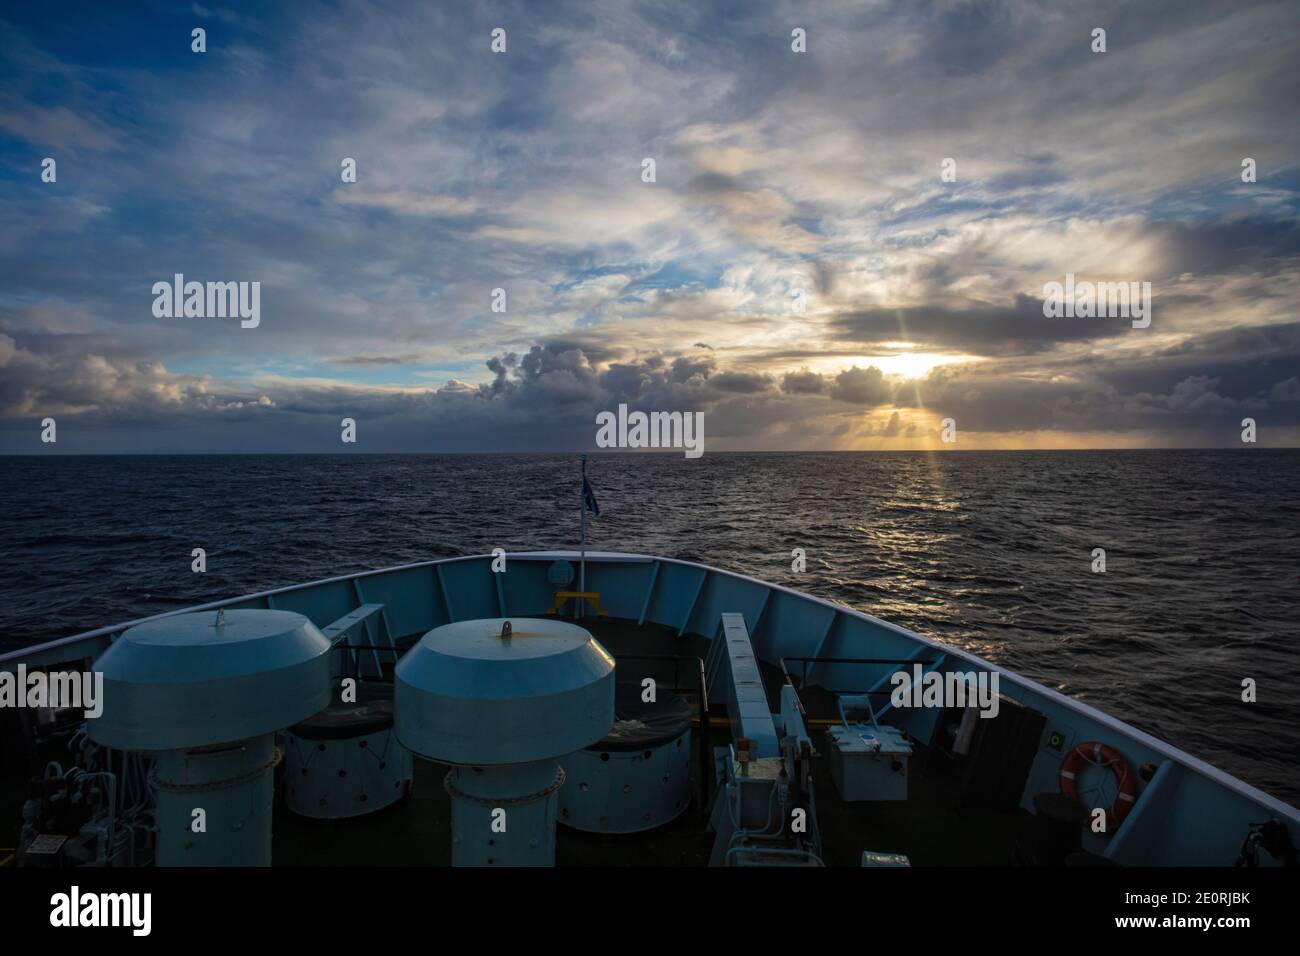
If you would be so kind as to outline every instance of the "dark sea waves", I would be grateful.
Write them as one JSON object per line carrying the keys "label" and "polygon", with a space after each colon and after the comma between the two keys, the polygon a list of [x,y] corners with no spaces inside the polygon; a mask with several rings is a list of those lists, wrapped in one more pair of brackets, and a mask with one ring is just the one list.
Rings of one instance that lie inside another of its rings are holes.
{"label": "dark sea waves", "polygon": [[[1254,449],[1225,451],[891,454],[709,454],[693,462],[676,455],[594,455],[589,470],[603,513],[590,527],[591,548],[652,553],[700,561],[815,593],[958,646],[1099,707],[1295,804],[1300,804],[1300,451]],[[186,605],[353,571],[461,554],[576,546],[579,502],[575,456],[421,456],[30,457],[0,459],[0,568],[6,588],[0,607],[0,648],[12,648]],[[1246,676],[1259,682],[1259,702],[1242,704],[1239,687]],[[208,573],[190,573],[191,549],[207,549]],[[1091,573],[1091,551],[1106,548],[1107,574]],[[807,549],[807,572],[791,572],[791,549]]]}

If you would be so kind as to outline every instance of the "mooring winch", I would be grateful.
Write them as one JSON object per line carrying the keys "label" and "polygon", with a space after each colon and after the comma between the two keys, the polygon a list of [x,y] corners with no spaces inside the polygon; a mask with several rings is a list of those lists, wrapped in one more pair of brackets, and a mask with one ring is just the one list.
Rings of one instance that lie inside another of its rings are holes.
{"label": "mooring winch", "polygon": [[342,698],[333,702],[327,709],[288,729],[285,734],[284,805],[300,816],[319,819],[342,819],[356,817],[379,811],[405,798],[412,791],[413,761],[412,753],[398,743],[394,731],[394,685],[381,682],[352,682],[350,693],[346,681]]}

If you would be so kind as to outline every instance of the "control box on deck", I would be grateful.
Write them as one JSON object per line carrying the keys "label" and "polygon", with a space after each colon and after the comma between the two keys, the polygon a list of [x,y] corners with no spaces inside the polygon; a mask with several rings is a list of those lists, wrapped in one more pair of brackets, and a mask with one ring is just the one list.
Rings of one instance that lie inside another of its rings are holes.
{"label": "control box on deck", "polygon": [[908,795],[908,768],[912,747],[901,731],[891,726],[862,724],[831,726],[827,731],[830,739],[829,758],[832,779],[842,799],[847,802],[862,801],[887,801],[906,800]]}

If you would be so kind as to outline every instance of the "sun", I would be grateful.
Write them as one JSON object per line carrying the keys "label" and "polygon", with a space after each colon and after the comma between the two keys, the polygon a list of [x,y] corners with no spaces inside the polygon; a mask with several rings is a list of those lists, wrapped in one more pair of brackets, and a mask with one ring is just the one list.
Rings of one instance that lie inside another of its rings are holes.
{"label": "sun", "polygon": [[893,355],[873,357],[867,361],[881,369],[884,374],[910,379],[923,377],[936,367],[961,361],[967,357],[923,352],[904,352]]}
{"label": "sun", "polygon": [[912,344],[904,342],[881,343],[882,353],[847,358],[842,356],[822,360],[812,364],[815,371],[832,376],[851,366],[862,368],[874,366],[880,369],[883,375],[907,379],[922,378],[935,368],[945,365],[979,361],[977,356],[961,354],[912,351]]}

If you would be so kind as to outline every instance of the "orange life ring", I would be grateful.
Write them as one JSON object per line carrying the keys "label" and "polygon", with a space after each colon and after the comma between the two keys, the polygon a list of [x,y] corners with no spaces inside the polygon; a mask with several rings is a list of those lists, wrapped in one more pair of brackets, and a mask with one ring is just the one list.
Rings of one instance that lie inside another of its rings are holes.
{"label": "orange life ring", "polygon": [[1060,791],[1071,798],[1078,799],[1076,776],[1085,764],[1109,768],[1116,778],[1118,792],[1114,803],[1107,810],[1107,833],[1113,833],[1133,808],[1136,798],[1136,779],[1129,765],[1121,754],[1110,746],[1095,742],[1086,742],[1073,749],[1065,758],[1059,772]]}

